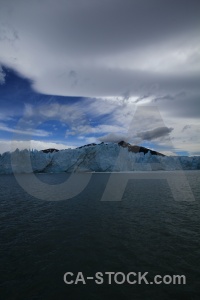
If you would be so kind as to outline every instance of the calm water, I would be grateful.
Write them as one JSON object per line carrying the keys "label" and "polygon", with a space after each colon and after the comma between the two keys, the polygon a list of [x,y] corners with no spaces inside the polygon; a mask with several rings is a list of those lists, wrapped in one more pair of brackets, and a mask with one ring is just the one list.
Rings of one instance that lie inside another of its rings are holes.
{"label": "calm water", "polygon": [[[110,174],[93,174],[90,184],[86,188],[83,193],[73,199],[55,202],[37,200],[25,192],[18,184],[13,176],[7,175],[0,175],[0,198],[1,220],[0,229],[1,247],[1,291],[0,296],[2,300],[38,300],[84,299],[88,300],[105,299],[200,299],[200,171],[187,171],[186,175],[196,200],[195,202],[175,201],[166,180],[131,180],[128,184],[121,202],[101,202],[100,200]],[[119,272],[149,272],[148,278],[152,279],[156,274],[169,275],[177,274],[186,276],[187,285],[144,285],[114,284],[110,285],[106,283],[99,285],[90,280],[86,284],[66,285],[63,280],[63,274],[68,271],[72,272],[76,275],[79,270],[86,276],[94,276],[95,271],[104,272],[108,271]],[[60,174],[38,174],[38,178],[45,182],[54,183],[62,181],[66,175]]]}

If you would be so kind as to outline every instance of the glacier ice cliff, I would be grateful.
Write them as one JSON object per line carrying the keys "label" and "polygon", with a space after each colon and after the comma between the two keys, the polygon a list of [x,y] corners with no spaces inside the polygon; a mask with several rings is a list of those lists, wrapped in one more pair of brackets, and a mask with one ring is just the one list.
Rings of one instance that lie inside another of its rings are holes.
{"label": "glacier ice cliff", "polygon": [[1,155],[0,156],[0,174],[12,174],[13,172],[20,173],[29,173],[33,172],[38,173],[44,172],[45,173],[74,172],[112,172],[135,171],[149,171],[164,170],[168,171],[173,170],[195,170],[200,169],[200,157],[198,156],[189,157],[185,156],[172,156],[154,155],[152,151],[145,152],[133,152],[127,147],[123,147],[118,144],[113,143],[107,144],[96,144],[98,145],[93,144],[88,146],[75,149],[69,149],[46,153],[42,151],[36,151],[25,150],[19,151],[17,148],[13,153],[7,152]]}

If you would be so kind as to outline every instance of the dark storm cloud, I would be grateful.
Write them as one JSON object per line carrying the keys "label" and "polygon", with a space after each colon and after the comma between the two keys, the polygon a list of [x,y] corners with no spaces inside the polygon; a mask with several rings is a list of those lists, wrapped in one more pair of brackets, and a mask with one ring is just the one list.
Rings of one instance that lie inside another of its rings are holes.
{"label": "dark storm cloud", "polygon": [[[53,34],[57,33],[57,40],[60,40],[67,48],[69,52],[93,54],[95,51],[96,55],[110,52],[112,54],[119,51],[126,50],[130,47],[140,47],[150,43],[151,44],[177,34],[185,34],[200,24],[199,13],[200,5],[198,1],[192,1],[180,0],[176,1],[154,0],[127,0],[123,1],[119,0],[105,0],[99,1],[86,0],[82,1],[57,1],[61,3],[60,7],[53,7],[53,1],[43,1],[44,5],[43,10],[45,10],[45,16],[52,15],[52,20],[57,22],[58,26],[54,29]],[[55,8],[54,14],[53,16],[51,9]],[[48,7],[45,7],[48,2],[51,3]],[[50,38],[51,34],[46,37]],[[62,40],[65,35],[66,39]]]}
{"label": "dark storm cloud", "polygon": [[191,125],[186,125],[182,128],[182,132],[186,130],[191,128]]}
{"label": "dark storm cloud", "polygon": [[1,67],[0,65],[0,85],[5,83],[5,78],[6,76]]}
{"label": "dark storm cloud", "polygon": [[76,86],[78,82],[77,75],[77,73],[73,70],[72,69],[69,73],[69,76],[71,83],[72,86]]}
{"label": "dark storm cloud", "polygon": [[153,130],[141,132],[137,134],[137,137],[141,138],[143,140],[150,140],[148,141],[155,139],[163,137],[167,135],[169,135],[170,132],[172,132],[173,128],[163,127],[159,127],[154,129]]}
{"label": "dark storm cloud", "polygon": [[170,95],[167,95],[153,99],[153,102],[156,102],[166,100],[174,100],[174,96]]}
{"label": "dark storm cloud", "polygon": [[180,93],[179,95],[175,95],[173,101],[170,101],[166,99],[161,101],[160,100],[159,107],[161,112],[163,111],[167,115],[168,115],[173,118],[182,118],[199,119],[200,117],[200,93],[189,91],[186,93]]}
{"label": "dark storm cloud", "polygon": [[[13,0],[2,0],[0,11],[1,26],[0,37],[0,46],[1,50],[0,63],[13,68],[21,74],[33,81],[33,86],[37,91],[47,94],[70,96],[100,97],[107,96],[121,96],[126,100],[133,96],[140,98],[155,93],[155,98],[174,92],[179,93],[183,88],[199,90],[199,50],[200,2],[193,0],[189,1],[183,0],[170,1],[160,0],[104,0],[100,1],[92,0],[57,0],[30,1],[22,0],[17,2]],[[12,43],[7,42],[12,37]]]}

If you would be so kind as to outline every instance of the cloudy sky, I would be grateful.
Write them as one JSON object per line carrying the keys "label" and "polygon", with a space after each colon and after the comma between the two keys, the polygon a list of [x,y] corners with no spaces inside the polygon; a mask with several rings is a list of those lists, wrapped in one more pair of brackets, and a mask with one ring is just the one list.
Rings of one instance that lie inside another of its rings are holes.
{"label": "cloudy sky", "polygon": [[200,155],[200,22],[200,1],[195,0],[47,0],[0,0],[0,153],[9,150],[11,146],[20,148],[29,147],[40,149],[48,147],[63,148],[74,147],[93,142],[117,142],[121,140],[149,147],[162,152],[189,155]]}

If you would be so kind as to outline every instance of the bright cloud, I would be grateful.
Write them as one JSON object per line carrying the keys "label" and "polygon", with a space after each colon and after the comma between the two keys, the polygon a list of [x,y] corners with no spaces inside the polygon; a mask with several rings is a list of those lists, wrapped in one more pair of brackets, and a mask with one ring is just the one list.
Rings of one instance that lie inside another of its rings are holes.
{"label": "bright cloud", "polygon": [[27,130],[23,130],[11,128],[6,125],[2,123],[0,123],[0,131],[12,132],[13,133],[23,135],[35,136],[44,137],[50,135],[50,133],[46,131],[42,130],[30,130],[32,129]]}

